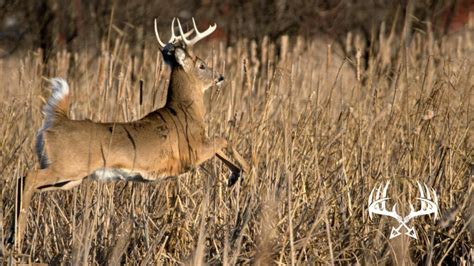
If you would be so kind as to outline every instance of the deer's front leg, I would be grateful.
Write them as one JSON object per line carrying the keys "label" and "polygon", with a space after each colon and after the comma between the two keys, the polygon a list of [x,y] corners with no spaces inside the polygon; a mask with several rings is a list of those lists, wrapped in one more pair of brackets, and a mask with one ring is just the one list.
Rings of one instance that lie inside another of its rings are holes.
{"label": "deer's front leg", "polygon": [[228,167],[231,172],[231,174],[228,179],[228,187],[230,187],[234,185],[237,182],[241,175],[242,169],[240,168],[230,161],[230,160],[225,154],[223,151],[218,151],[216,154],[217,157]]}
{"label": "deer's front leg", "polygon": [[216,137],[203,144],[201,148],[201,153],[198,153],[198,165],[216,155],[227,167],[231,171],[231,175],[229,176],[228,183],[229,187],[235,184],[241,175],[242,169],[233,163],[231,161],[225,154],[222,150],[227,147],[227,141],[223,138]]}
{"label": "deer's front leg", "polygon": [[197,161],[196,159],[197,164],[195,165],[199,165],[211,158],[218,152],[227,147],[227,140],[223,138],[219,137],[215,137],[202,143],[200,148],[197,154]]}

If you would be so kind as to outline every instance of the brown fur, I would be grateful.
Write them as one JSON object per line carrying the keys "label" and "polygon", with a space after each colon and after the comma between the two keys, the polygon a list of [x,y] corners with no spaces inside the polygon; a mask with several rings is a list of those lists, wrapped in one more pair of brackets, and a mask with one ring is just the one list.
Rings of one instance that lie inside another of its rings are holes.
{"label": "brown fur", "polygon": [[177,176],[195,167],[219,153],[219,157],[233,170],[240,169],[228,161],[221,151],[228,145],[224,138],[207,138],[205,130],[203,92],[216,82],[212,77],[212,69],[203,70],[202,62],[199,58],[192,56],[183,48],[176,47],[176,53],[182,57],[171,63],[172,69],[166,105],[162,108],[154,111],[137,121],[129,123],[95,123],[88,120],[76,121],[68,118],[68,95],[52,103],[48,102],[53,110],[49,110],[50,124],[42,128],[41,151],[47,156],[47,164],[45,168],[29,172],[25,179],[18,224],[18,236],[20,245],[24,234],[26,225],[26,215],[33,192],[57,189],[69,189],[80,184],[84,178],[95,174],[98,179],[97,169],[115,169],[127,179],[134,180],[138,175],[140,180],[152,181],[170,176]]}
{"label": "brown fur", "polygon": [[66,94],[63,99],[58,102],[55,109],[54,110],[57,117],[67,118],[68,117],[69,107],[69,94]]}

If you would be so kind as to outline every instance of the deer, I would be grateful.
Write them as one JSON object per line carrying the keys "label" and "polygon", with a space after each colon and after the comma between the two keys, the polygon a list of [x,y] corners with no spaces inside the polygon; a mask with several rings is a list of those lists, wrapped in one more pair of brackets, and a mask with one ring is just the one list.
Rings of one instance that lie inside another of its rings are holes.
{"label": "deer", "polygon": [[[87,178],[95,180],[120,180],[142,182],[151,182],[181,175],[200,165],[216,155],[232,171],[227,185],[233,185],[248,165],[241,160],[242,168],[231,162],[223,151],[228,145],[228,141],[221,137],[208,137],[206,132],[204,94],[210,87],[219,86],[225,81],[221,74],[216,78],[212,69],[201,59],[194,55],[192,48],[197,43],[214,32],[216,24],[210,26],[207,30],[200,33],[193,18],[193,29],[184,33],[179,19],[173,18],[171,25],[171,37],[167,43],[161,42],[155,18],[155,34],[165,63],[171,67],[171,71],[165,106],[149,113],[138,120],[126,123],[101,123],[88,120],[72,120],[68,117],[69,107],[69,87],[66,81],[60,78],[51,79],[52,94],[43,106],[43,124],[37,134],[35,147],[39,163],[39,169],[28,171],[25,177],[19,179],[17,230],[13,234],[20,248],[25,233],[29,206],[34,193],[55,190],[67,190],[77,186]],[[175,21],[178,22],[179,34],[175,34]]]}

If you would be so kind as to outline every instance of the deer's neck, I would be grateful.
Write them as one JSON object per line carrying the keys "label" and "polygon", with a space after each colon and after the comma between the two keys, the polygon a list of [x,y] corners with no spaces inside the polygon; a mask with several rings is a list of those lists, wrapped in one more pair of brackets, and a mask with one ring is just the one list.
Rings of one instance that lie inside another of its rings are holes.
{"label": "deer's neck", "polygon": [[198,87],[188,80],[181,79],[177,80],[172,76],[168,90],[167,100],[166,107],[174,109],[176,111],[180,110],[192,116],[193,119],[200,121],[204,121],[205,109],[203,96],[202,89]]}

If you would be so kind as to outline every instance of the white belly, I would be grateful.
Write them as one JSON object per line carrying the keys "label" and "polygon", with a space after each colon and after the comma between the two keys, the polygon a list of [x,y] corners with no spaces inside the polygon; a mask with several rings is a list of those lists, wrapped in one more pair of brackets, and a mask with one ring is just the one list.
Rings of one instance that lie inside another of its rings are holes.
{"label": "white belly", "polygon": [[147,175],[143,173],[129,170],[128,169],[112,168],[100,168],[96,170],[91,174],[91,178],[92,178],[99,181],[114,181],[118,180],[131,181],[142,181],[144,182],[156,180],[153,178],[147,178]]}

